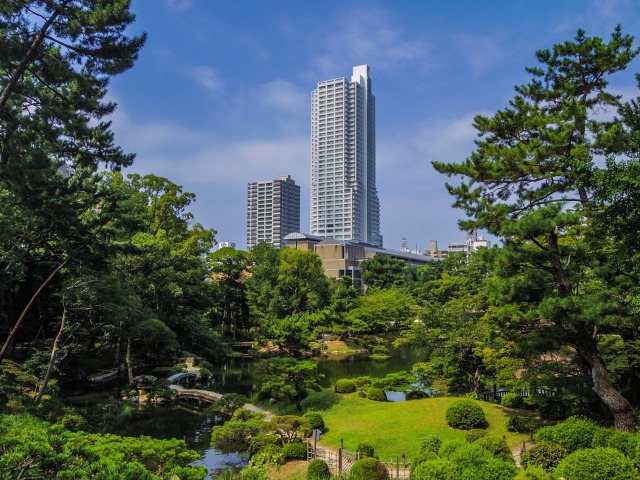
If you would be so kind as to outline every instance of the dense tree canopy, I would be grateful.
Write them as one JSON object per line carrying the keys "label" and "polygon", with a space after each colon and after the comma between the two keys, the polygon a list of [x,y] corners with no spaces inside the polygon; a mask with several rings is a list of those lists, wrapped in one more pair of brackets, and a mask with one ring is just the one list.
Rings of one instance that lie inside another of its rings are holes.
{"label": "dense tree canopy", "polygon": [[601,111],[625,111],[622,100],[607,88],[609,78],[627,67],[638,53],[632,38],[616,28],[609,41],[587,36],[581,29],[573,40],[536,53],[540,65],[527,70],[533,77],[528,84],[516,87],[517,94],[507,107],[491,117],[476,116],[474,125],[478,132],[477,148],[465,163],[457,164],[433,163],[437,170],[450,176],[463,176],[462,184],[447,186],[456,199],[455,205],[465,210],[471,219],[461,223],[464,228],[483,228],[502,239],[504,244],[494,259],[497,275],[494,300],[511,310],[504,325],[528,330],[535,336],[554,339],[556,347],[563,344],[572,346],[582,368],[591,373],[594,389],[609,410],[619,428],[635,430],[635,422],[629,402],[612,383],[598,344],[599,332],[618,332],[630,319],[617,294],[628,280],[607,273],[608,251],[615,248],[609,238],[593,235],[589,227],[597,202],[594,194],[598,155],[606,155],[611,165],[623,150],[620,143],[626,136],[621,134],[636,127],[622,116],[611,122],[602,118]]}

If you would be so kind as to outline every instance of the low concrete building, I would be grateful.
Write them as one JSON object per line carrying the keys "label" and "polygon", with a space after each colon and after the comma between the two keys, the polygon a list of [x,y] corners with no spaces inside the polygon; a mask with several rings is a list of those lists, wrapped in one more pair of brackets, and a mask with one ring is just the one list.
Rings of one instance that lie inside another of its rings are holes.
{"label": "low concrete building", "polygon": [[361,282],[360,265],[363,260],[369,259],[379,254],[391,256],[403,260],[407,265],[414,266],[424,265],[433,259],[429,257],[397,250],[386,249],[369,244],[350,240],[342,240],[322,237],[295,232],[285,236],[284,241],[285,248],[313,251],[320,257],[326,275],[331,278],[338,279],[346,276],[351,278],[355,284]]}

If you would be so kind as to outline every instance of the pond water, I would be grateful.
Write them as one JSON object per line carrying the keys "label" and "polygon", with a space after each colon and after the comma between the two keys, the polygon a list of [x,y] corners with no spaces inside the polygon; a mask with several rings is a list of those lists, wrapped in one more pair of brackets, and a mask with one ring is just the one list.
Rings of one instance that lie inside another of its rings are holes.
{"label": "pond water", "polygon": [[[199,452],[202,458],[194,463],[206,466],[209,472],[219,469],[243,465],[247,462],[235,455],[223,455],[210,446],[211,429],[214,425],[223,423],[224,419],[212,416],[180,406],[171,405],[167,406],[149,405],[134,410],[131,420],[120,426],[106,426],[106,430],[112,433],[125,436],[147,435],[156,438],[176,438],[184,440],[188,447]],[[390,349],[391,357],[387,359],[371,359],[368,354],[332,355],[318,359],[318,371],[322,376],[321,385],[326,388],[332,386],[339,378],[365,376],[380,377],[403,370],[410,370],[412,365],[425,359],[425,351],[420,349]],[[250,358],[234,358],[227,362],[214,372],[207,388],[220,393],[239,393],[250,396],[257,391],[258,361]],[[89,394],[75,395],[75,403],[88,407],[100,397],[105,398],[110,396],[117,398],[120,386],[115,381],[95,388]],[[389,401],[404,401],[404,394],[388,392]]]}
{"label": "pond water", "polygon": [[[366,376],[377,377],[383,377],[389,373],[394,373],[404,370],[410,371],[413,364],[426,360],[427,350],[420,348],[395,348],[389,346],[391,356],[387,359],[371,359],[368,353],[345,354],[331,354],[317,359],[317,366],[318,372],[321,376],[321,387],[326,388],[331,387],[338,380],[342,378]],[[220,393],[240,393],[250,396],[257,391],[258,383],[258,361],[251,358],[232,358],[214,372],[207,388]]]}

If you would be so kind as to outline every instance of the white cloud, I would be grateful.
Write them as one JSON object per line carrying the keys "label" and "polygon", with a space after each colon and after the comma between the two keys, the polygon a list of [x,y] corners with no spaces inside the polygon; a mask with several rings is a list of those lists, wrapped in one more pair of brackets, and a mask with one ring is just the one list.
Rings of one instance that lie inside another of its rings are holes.
{"label": "white cloud", "polygon": [[193,0],[166,0],[166,4],[169,9],[173,11],[183,11],[190,10],[193,5]]}
{"label": "white cloud", "polygon": [[392,70],[402,63],[411,62],[423,69],[428,63],[429,52],[432,46],[420,39],[406,38],[407,34],[399,27],[395,26],[387,12],[379,8],[369,6],[340,12],[337,18],[329,28],[317,33],[321,52],[313,60],[314,67],[324,74],[344,64],[355,65],[367,63],[380,70]]}
{"label": "white cloud", "polygon": [[217,93],[223,90],[223,83],[219,77],[217,71],[210,67],[204,66],[197,66],[191,68],[188,72],[188,74],[208,90],[214,93]]}
{"label": "white cloud", "polygon": [[309,104],[309,94],[305,90],[289,81],[285,80],[277,80],[261,85],[255,88],[254,95],[255,102],[269,108],[274,108],[288,113],[299,114],[299,115],[308,114]]}

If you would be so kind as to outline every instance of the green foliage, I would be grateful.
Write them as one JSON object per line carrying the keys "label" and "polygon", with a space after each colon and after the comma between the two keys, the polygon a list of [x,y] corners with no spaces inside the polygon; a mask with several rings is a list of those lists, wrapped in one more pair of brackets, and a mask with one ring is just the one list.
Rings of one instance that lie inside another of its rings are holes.
{"label": "green foliage", "polygon": [[511,408],[518,409],[523,407],[523,401],[521,396],[514,393],[506,393],[501,399],[501,404],[506,407]]}
{"label": "green foliage", "polygon": [[594,449],[586,448],[575,451],[560,461],[557,467],[554,471],[554,474],[567,480],[638,480],[638,472],[632,460],[624,456],[624,454],[617,450],[612,448],[596,448]]}
{"label": "green foliage", "polygon": [[415,383],[416,377],[411,373],[404,371],[393,373],[389,373],[383,378],[373,378],[371,381],[371,386],[385,390],[389,390],[405,392]]}
{"label": "green foliage", "polygon": [[263,430],[271,433],[275,433],[280,439],[283,445],[294,442],[301,442],[311,435],[311,426],[309,420],[303,417],[291,415],[285,415],[283,416],[276,416],[263,424]]}
{"label": "green foliage", "polygon": [[367,457],[356,461],[352,466],[349,477],[350,480],[386,480],[390,478],[388,471],[384,464],[375,458]]}
{"label": "green foliage", "polygon": [[543,442],[537,443],[530,448],[522,455],[521,460],[522,465],[526,468],[533,466],[540,467],[547,471],[553,470],[559,463],[562,459],[566,457],[568,453],[566,449],[559,444],[548,441],[541,441]]}
{"label": "green foliage", "polygon": [[516,476],[514,480],[557,480],[554,476],[540,467],[529,467],[525,470],[521,470]]}
{"label": "green foliage", "polygon": [[413,320],[415,316],[414,311],[415,300],[405,289],[393,288],[372,291],[357,298],[356,307],[347,312],[345,316],[349,326],[349,331],[355,335],[386,332],[394,328],[400,328],[408,326]]}
{"label": "green foliage", "polygon": [[418,464],[416,468],[411,470],[411,480],[458,480],[460,477],[460,471],[457,465],[447,459],[432,459]]}
{"label": "green foliage", "polygon": [[285,444],[282,448],[282,453],[286,460],[297,460],[295,459],[306,460],[307,458],[307,444],[303,442],[296,441]]}
{"label": "green foliage", "polygon": [[478,429],[472,429],[465,433],[465,441],[468,443],[472,443],[479,439],[480,438],[485,436],[489,434],[486,430]]}
{"label": "green foliage", "polygon": [[356,385],[354,381],[350,379],[340,379],[336,381],[335,388],[335,393],[352,393],[356,391]]}
{"label": "green foliage", "polygon": [[607,447],[614,448],[620,451],[630,458],[634,458],[636,454],[637,449],[640,444],[640,437],[637,433],[633,434],[629,432],[623,432],[614,428],[599,428],[593,437],[591,446],[594,448],[603,447]]}
{"label": "green foliage", "polygon": [[381,289],[385,289],[394,286],[400,286],[405,284],[407,279],[407,266],[403,260],[387,255],[378,254],[371,258],[361,262],[361,276],[363,284],[370,288]]}
{"label": "green foliage", "polygon": [[514,461],[512,453],[506,441],[506,439],[497,437],[492,435],[485,435],[472,442],[474,445],[478,445],[490,452],[495,457],[507,461],[512,462]]}
{"label": "green foliage", "polygon": [[307,470],[306,479],[309,480],[327,480],[331,478],[331,475],[328,464],[323,460],[319,459],[314,459],[309,462]]}
{"label": "green foliage", "polygon": [[249,403],[249,399],[244,395],[232,393],[228,393],[223,395],[213,406],[214,410],[216,410],[220,412],[228,415],[232,415],[235,411],[242,407],[246,404]]}
{"label": "green foliage", "polygon": [[232,419],[229,420],[222,425],[213,427],[211,435],[211,443],[216,449],[222,453],[245,452],[249,452],[258,450],[255,445],[252,445],[261,430],[263,420],[253,415],[245,415],[244,412],[237,412]]}
{"label": "green foliage", "polygon": [[144,437],[136,438],[67,431],[60,425],[52,425],[26,415],[17,416],[5,415],[0,420],[0,431],[4,432],[0,439],[0,478],[73,478],[94,478],[97,473],[104,476],[99,478],[121,478],[126,480],[164,478],[176,474],[187,480],[202,480],[206,474],[206,469],[202,467],[189,467],[188,465],[199,457],[198,452],[187,450],[184,441],[174,439],[170,440],[161,440]]}
{"label": "green foliage", "polygon": [[382,389],[374,387],[370,387],[367,391],[367,398],[370,400],[383,402],[388,400],[385,392]]}
{"label": "green foliage", "polygon": [[429,435],[422,439],[420,446],[420,450],[421,452],[425,451],[430,452],[437,454],[442,444],[442,440],[434,435]]}
{"label": "green foliage", "polygon": [[513,463],[501,460],[492,456],[491,453],[479,445],[463,443],[448,455],[444,455],[441,451],[441,456],[445,457],[458,466],[461,472],[459,478],[478,479],[511,479],[515,476],[517,469]]}
{"label": "green foliage", "polygon": [[373,347],[372,352],[372,356],[386,357],[390,356],[390,351],[386,346],[382,345],[377,345]]}
{"label": "green foliage", "polygon": [[374,447],[370,443],[364,442],[357,445],[356,452],[360,453],[359,454],[360,458],[367,457],[375,457],[374,452],[375,452]]}
{"label": "green foliage", "polygon": [[263,379],[260,389],[259,395],[261,399],[272,398],[279,401],[285,399],[293,401],[299,413],[301,410],[301,402],[307,395],[307,389],[320,390],[319,382],[320,378],[317,369],[316,363],[309,360],[299,361],[292,358],[275,358],[266,361],[261,364]]}
{"label": "green foliage", "polygon": [[519,416],[512,415],[508,417],[506,427],[508,432],[527,433],[533,431],[534,427],[531,421]]}
{"label": "green foliage", "polygon": [[427,398],[429,397],[429,394],[421,390],[411,390],[407,392],[406,391],[405,398],[407,400],[417,400]]}
{"label": "green foliage", "polygon": [[286,463],[286,458],[283,451],[283,448],[275,444],[267,443],[261,447],[258,452],[251,457],[251,462],[252,466],[260,467],[273,466],[278,467]]}
{"label": "green foliage", "polygon": [[307,412],[303,415],[309,422],[313,431],[314,428],[323,432],[325,428],[324,420],[321,414],[317,412]]}
{"label": "green foliage", "polygon": [[554,426],[543,427],[537,431],[535,438],[536,442],[548,441],[553,442],[562,446],[570,453],[583,448],[590,448],[593,438],[599,427],[592,421],[587,419],[571,417],[565,421]]}
{"label": "green foliage", "polygon": [[446,412],[446,420],[449,426],[459,429],[466,430],[485,426],[486,422],[485,416],[483,410],[476,402],[469,400],[459,400],[449,406]]}

